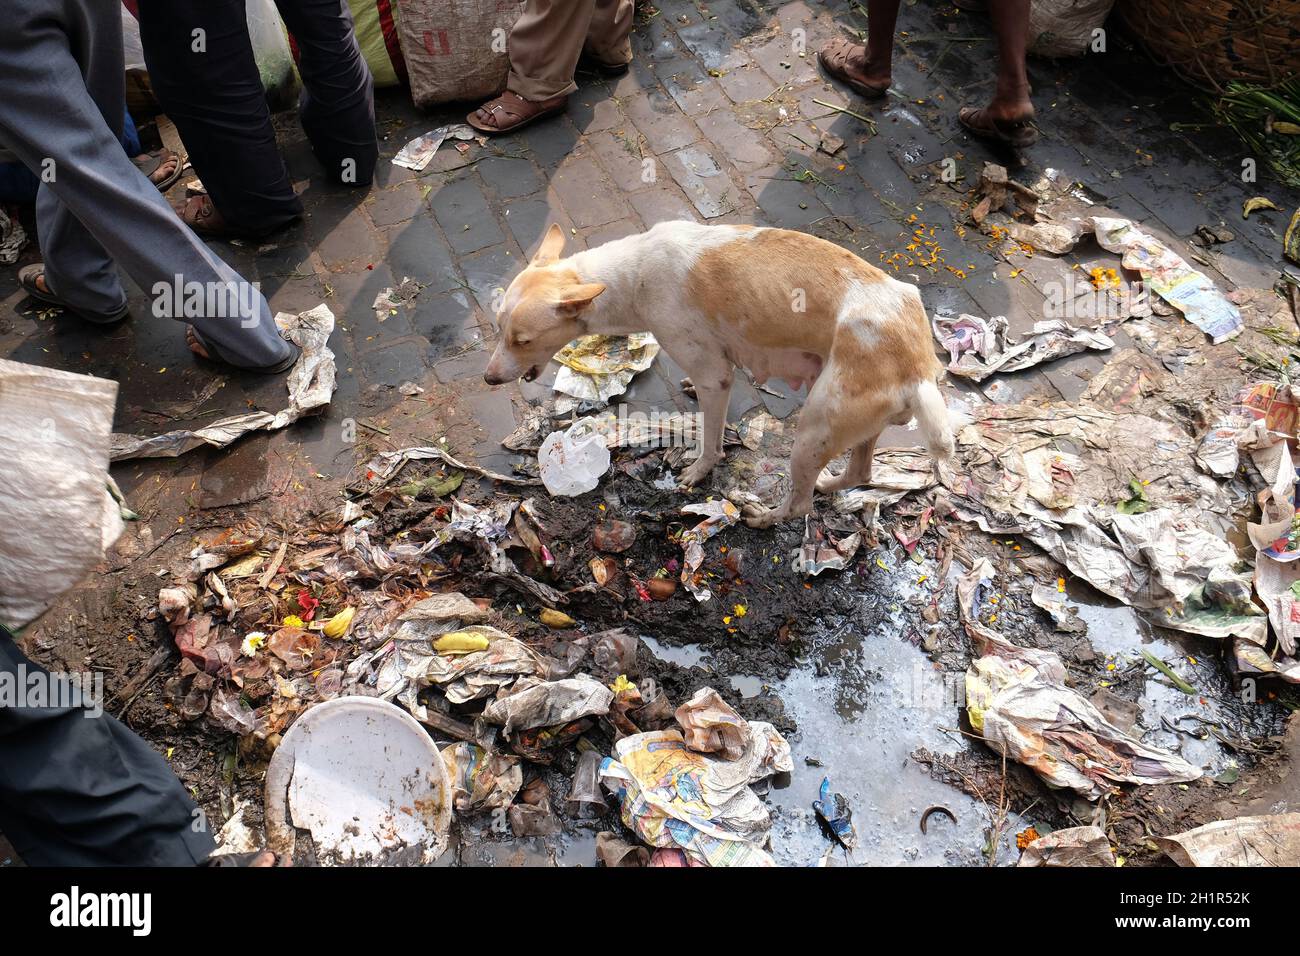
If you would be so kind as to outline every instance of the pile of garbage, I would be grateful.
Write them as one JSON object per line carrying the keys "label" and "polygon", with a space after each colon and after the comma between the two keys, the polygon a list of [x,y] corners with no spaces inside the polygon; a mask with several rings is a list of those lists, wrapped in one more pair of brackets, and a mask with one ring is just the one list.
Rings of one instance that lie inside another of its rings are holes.
{"label": "pile of garbage", "polygon": [[[295,721],[323,702],[357,695],[400,706],[440,741],[449,803],[459,819],[502,813],[516,836],[546,836],[563,828],[559,815],[615,829],[600,834],[600,856],[610,865],[773,865],[767,847],[771,816],[750,784],[793,770],[789,744],[770,722],[744,720],[712,687],[702,686],[687,700],[672,701],[651,677],[638,677],[638,637],[619,628],[586,634],[560,606],[570,597],[519,570],[516,561],[555,562],[531,501],[499,497],[486,506],[448,497],[472,467],[433,446],[380,456],[367,466],[363,493],[314,525],[277,533],[251,523],[203,535],[150,612],[169,626],[182,660],[163,688],[168,703],[186,720],[204,720],[241,738],[243,752],[257,760],[278,751]],[[268,776],[268,804],[299,801],[298,829],[311,830],[317,861],[359,859],[355,829],[320,823],[288,776],[292,769]],[[473,597],[447,586],[453,579],[487,588],[496,582],[541,606],[534,625],[516,604],[513,620],[494,608],[492,597]],[[423,520],[389,535],[385,510],[420,495],[444,501]],[[424,460],[434,468],[425,478],[395,485],[402,464]],[[365,843],[366,860],[403,847],[401,827],[392,826],[391,845]],[[567,793],[551,793],[554,770],[569,777]],[[611,797],[625,830],[613,824]]]}

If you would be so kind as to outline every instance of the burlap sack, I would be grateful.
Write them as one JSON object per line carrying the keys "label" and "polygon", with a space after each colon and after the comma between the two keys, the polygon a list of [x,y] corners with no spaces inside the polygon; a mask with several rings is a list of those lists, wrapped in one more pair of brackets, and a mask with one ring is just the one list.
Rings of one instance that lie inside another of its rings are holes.
{"label": "burlap sack", "polygon": [[400,0],[399,36],[402,53],[406,63],[413,99],[417,106],[427,107],[452,101],[483,100],[504,91],[509,67],[506,42],[510,29],[524,9],[523,0]]}

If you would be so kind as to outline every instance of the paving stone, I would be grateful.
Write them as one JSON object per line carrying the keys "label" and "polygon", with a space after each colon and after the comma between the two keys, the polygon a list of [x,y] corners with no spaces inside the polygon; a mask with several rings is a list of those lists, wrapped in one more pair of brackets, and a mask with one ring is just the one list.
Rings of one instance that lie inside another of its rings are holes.
{"label": "paving stone", "polygon": [[624,118],[616,100],[603,84],[590,84],[582,87],[570,97],[568,112],[570,119],[577,130],[586,135],[620,126],[624,122]]}
{"label": "paving stone", "polygon": [[[596,156],[601,166],[619,190],[627,194],[645,188],[657,177],[659,161],[648,149],[643,157],[642,150],[642,138],[633,130],[600,131],[588,137],[586,145]],[[651,177],[650,183],[646,182],[646,176]]]}
{"label": "paving stone", "polygon": [[698,135],[693,124],[682,116],[672,98],[662,91],[655,90],[648,93],[639,93],[627,99],[624,103],[625,112],[646,140],[646,144],[650,150],[659,155],[679,148],[695,141]]}
{"label": "paving stone", "polygon": [[507,288],[512,280],[526,265],[526,260],[521,257],[507,244],[502,244],[464,258],[461,263],[468,284],[480,308],[489,316],[495,315],[499,302],[498,291]]}
{"label": "paving stone", "polygon": [[431,354],[436,361],[482,343],[483,336],[476,316],[478,304],[466,291],[460,290],[433,295],[422,294],[416,301],[410,320],[417,334],[427,340],[431,348]]}
{"label": "paving stone", "polygon": [[332,204],[327,207],[317,206],[307,221],[307,230],[315,245],[317,254],[332,273],[351,267],[364,266],[375,261],[380,253],[373,228],[359,206]]}
{"label": "paving stone", "polygon": [[360,373],[363,381],[368,385],[384,385],[396,387],[407,381],[419,381],[423,379],[432,358],[428,344],[423,340],[413,336],[406,340],[378,349],[362,352],[357,358]]}
{"label": "paving stone", "polygon": [[799,86],[818,79],[818,72],[814,65],[814,50],[807,50],[803,57],[794,52],[792,35],[780,31],[770,40],[751,49],[750,55],[755,63],[776,83],[788,86]]}
{"label": "paving stone", "polygon": [[709,76],[695,58],[679,58],[656,64],[656,70],[665,88],[685,115],[697,117],[712,111],[729,107],[730,101],[715,80]]}
{"label": "paving stone", "polygon": [[433,220],[431,213],[423,213],[413,219],[381,231],[387,246],[386,261],[392,273],[399,282],[407,275],[425,284],[432,293],[457,287],[461,281],[450,250]]}
{"label": "paving stone", "polygon": [[627,215],[628,208],[599,167],[591,154],[575,154],[562,163],[552,176],[551,187],[560,199],[571,221],[580,229],[610,223]]}
{"label": "paving stone", "polygon": [[661,221],[685,220],[696,221],[699,217],[694,207],[675,189],[665,187],[648,190],[630,196],[629,200],[647,229]]}
{"label": "paving stone", "polygon": [[607,242],[642,232],[642,227],[638,220],[630,217],[619,221],[595,228],[586,233],[584,239],[587,248],[593,248]]}
{"label": "paving stone", "polygon": [[526,159],[501,156],[484,158],[477,165],[478,171],[488,186],[504,199],[511,199],[533,194],[545,186],[545,181],[536,167]]}
{"label": "paving stone", "polygon": [[745,178],[746,187],[760,209],[766,224],[787,228],[802,226],[829,215],[829,211],[817,197],[812,183],[797,181],[791,171],[781,166],[771,166],[747,174]]}
{"label": "paving stone", "polygon": [[751,61],[747,61],[738,64],[729,69],[719,72],[717,80],[721,88],[733,102],[740,104],[763,99],[772,94],[779,86],[759,66]]}
{"label": "paving stone", "polygon": [[736,197],[736,187],[712,155],[700,146],[690,146],[665,156],[664,161],[670,173],[683,190],[703,219],[712,219],[735,209]]}
{"label": "paving stone", "polygon": [[564,210],[556,194],[549,190],[535,197],[511,203],[507,211],[506,222],[519,247],[527,257],[535,252],[551,223],[559,224],[566,236],[571,236],[575,227]]}
{"label": "paving stone", "polygon": [[415,182],[404,182],[386,189],[374,189],[365,207],[373,223],[377,226],[383,227],[408,220],[424,209],[424,198],[419,184]]}
{"label": "paving stone", "polygon": [[719,110],[696,120],[703,135],[720,150],[732,164],[744,172],[770,165],[776,158],[762,134],[742,124],[731,112]]}
{"label": "paving stone", "polygon": [[704,21],[679,28],[675,31],[680,39],[697,58],[706,71],[723,72],[739,68],[749,63],[750,59],[745,52],[737,47],[732,36],[716,21]]}
{"label": "paving stone", "polygon": [[388,266],[380,263],[372,270],[332,275],[329,282],[334,294],[325,301],[336,316],[336,322],[350,333],[358,354],[385,346],[396,340],[410,336],[413,330],[405,309],[399,308],[395,314],[385,313],[383,320],[377,319],[373,305],[376,297],[386,289],[394,287],[398,284]]}
{"label": "paving stone", "polygon": [[430,201],[436,218],[454,252],[459,255],[470,253],[501,241],[504,237],[480,188],[473,178],[467,177],[441,186],[430,193]]}
{"label": "paving stone", "polygon": [[533,123],[514,135],[526,149],[530,151],[535,161],[544,169],[551,169],[560,163],[573,149],[578,142],[580,134],[571,120],[566,116],[561,115],[542,122]]}

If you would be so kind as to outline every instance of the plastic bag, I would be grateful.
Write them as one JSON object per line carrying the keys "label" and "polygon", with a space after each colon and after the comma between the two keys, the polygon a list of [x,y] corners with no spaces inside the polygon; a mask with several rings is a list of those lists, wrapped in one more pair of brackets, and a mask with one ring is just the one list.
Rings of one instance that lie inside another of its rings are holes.
{"label": "plastic bag", "polygon": [[538,453],[541,478],[548,492],[556,496],[576,496],[595,489],[601,476],[609,469],[611,461],[610,454],[603,438],[588,420],[580,420],[564,431],[553,432],[542,444]]}

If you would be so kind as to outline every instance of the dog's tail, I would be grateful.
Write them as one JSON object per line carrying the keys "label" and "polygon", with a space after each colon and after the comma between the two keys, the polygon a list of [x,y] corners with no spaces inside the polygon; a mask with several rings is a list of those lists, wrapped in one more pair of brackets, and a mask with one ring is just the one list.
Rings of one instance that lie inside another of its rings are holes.
{"label": "dog's tail", "polygon": [[954,454],[954,423],[944,400],[935,382],[931,380],[924,380],[916,386],[910,409],[917,421],[928,449],[936,464],[950,461]]}

